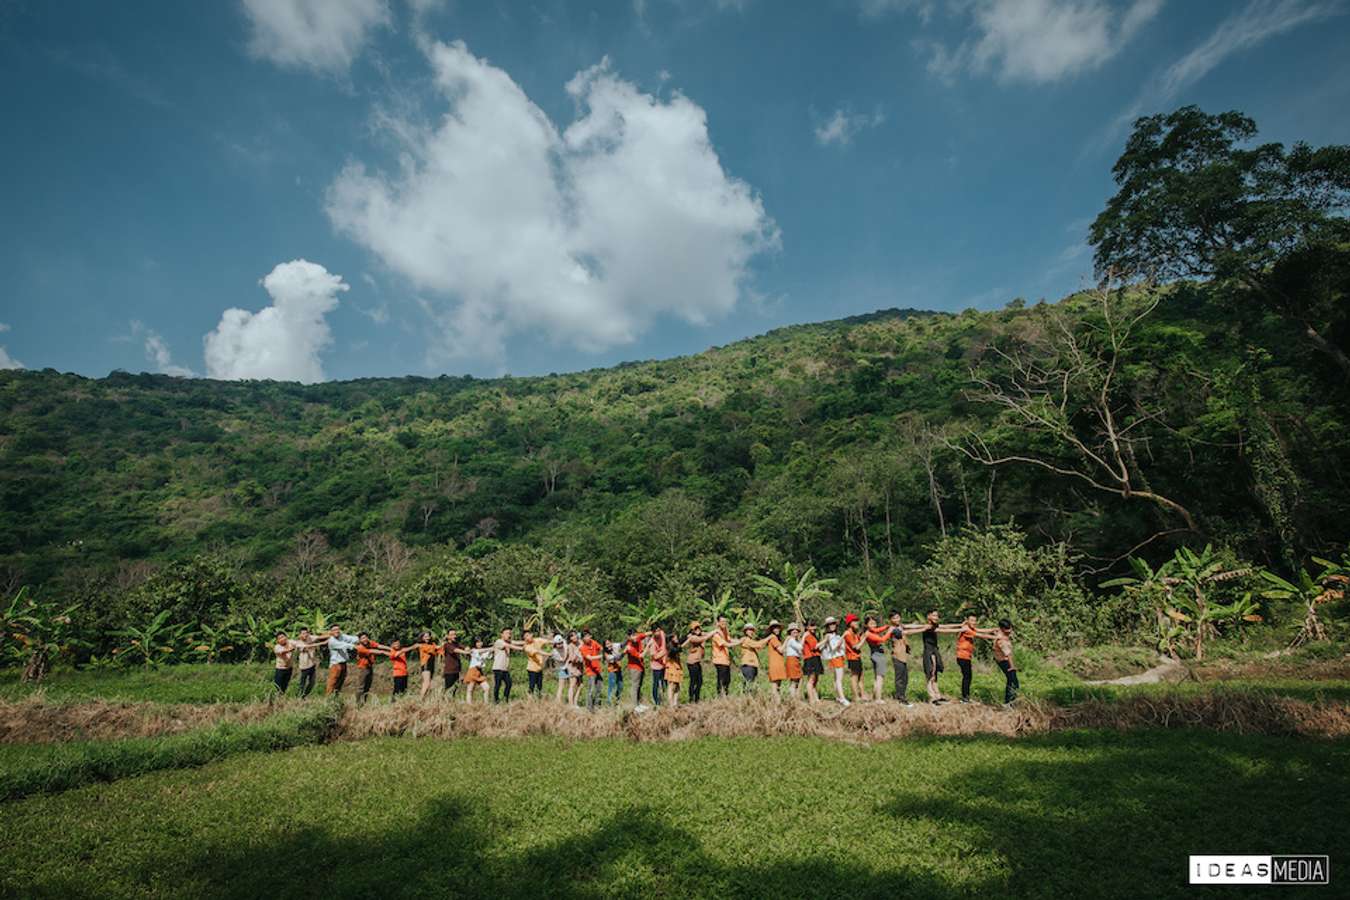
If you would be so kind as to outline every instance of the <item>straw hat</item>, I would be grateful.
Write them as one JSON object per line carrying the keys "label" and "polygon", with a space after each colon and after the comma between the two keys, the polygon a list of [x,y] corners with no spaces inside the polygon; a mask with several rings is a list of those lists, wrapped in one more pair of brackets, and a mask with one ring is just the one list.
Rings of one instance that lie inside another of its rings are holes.
{"label": "straw hat", "polygon": [[743,627],[742,631],[754,630],[756,626],[751,622],[747,622]]}
{"label": "straw hat", "polygon": [[695,629],[701,629],[701,621],[695,620],[690,622],[688,627],[691,631]]}
{"label": "straw hat", "polygon": [[833,616],[828,616],[824,621],[823,625],[827,626],[831,624],[838,624],[838,619]]}
{"label": "straw hat", "polygon": [[796,631],[801,631],[801,625],[796,622],[791,622],[787,627],[787,631],[790,633]]}
{"label": "straw hat", "polygon": [[781,627],[781,623],[775,619],[771,619],[767,626],[771,630],[775,627]]}

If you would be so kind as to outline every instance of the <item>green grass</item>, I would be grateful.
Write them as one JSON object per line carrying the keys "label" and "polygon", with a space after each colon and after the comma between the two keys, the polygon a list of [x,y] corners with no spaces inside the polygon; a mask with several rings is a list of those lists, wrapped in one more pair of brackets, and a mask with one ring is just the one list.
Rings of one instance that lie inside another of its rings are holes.
{"label": "green grass", "polygon": [[773,897],[956,897],[1209,896],[1186,885],[1186,856],[1202,852],[1331,853],[1333,880],[1350,859],[1350,744],[1177,731],[1126,733],[1079,732],[1032,739],[924,739],[863,747],[808,739],[709,739],[653,745],[614,741],[381,739],[234,757],[199,769],[167,772],[8,803],[0,839],[0,893],[58,897],[188,896]]}
{"label": "green grass", "polygon": [[247,724],[224,723],[166,737],[39,744],[0,744],[0,800],[9,800],[38,793],[61,791],[93,782],[107,782],[164,769],[198,766],[238,753],[282,749],[323,741],[329,733],[337,708],[325,702],[306,709],[279,713],[259,722]]}
{"label": "green grass", "polygon": [[17,701],[40,690],[48,700],[73,701],[96,699],[174,703],[246,702],[271,696],[272,669],[264,664],[170,665],[155,669],[60,669],[48,675],[39,686],[22,683],[19,670],[0,671],[0,699]]}

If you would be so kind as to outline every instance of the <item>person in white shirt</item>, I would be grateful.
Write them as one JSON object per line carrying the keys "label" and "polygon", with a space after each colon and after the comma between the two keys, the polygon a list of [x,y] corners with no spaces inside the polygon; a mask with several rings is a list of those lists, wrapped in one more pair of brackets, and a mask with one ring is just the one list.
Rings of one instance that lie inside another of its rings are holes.
{"label": "person in white shirt", "polygon": [[802,674],[802,665],[803,643],[801,636],[801,627],[799,623],[794,622],[789,624],[787,631],[788,636],[784,644],[783,651],[790,695],[793,700],[798,699]]}
{"label": "person in white shirt", "polygon": [[492,669],[493,677],[492,700],[494,704],[502,702],[501,690],[504,686],[504,701],[509,703],[512,686],[512,679],[510,671],[510,654],[512,650],[521,651],[525,650],[525,643],[512,640],[512,628],[503,628],[499,638],[493,645],[493,658]]}
{"label": "person in white shirt", "polygon": [[843,677],[844,669],[845,643],[838,629],[838,620],[831,615],[825,619],[825,633],[820,642],[820,653],[825,666],[832,670],[835,688],[835,699],[843,706],[851,705],[845,694]]}

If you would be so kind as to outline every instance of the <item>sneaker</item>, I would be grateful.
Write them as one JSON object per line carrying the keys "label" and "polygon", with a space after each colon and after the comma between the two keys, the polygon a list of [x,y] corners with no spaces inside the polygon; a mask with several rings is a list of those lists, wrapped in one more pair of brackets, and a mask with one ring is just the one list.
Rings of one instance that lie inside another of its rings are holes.
{"label": "sneaker", "polygon": [[836,699],[841,706],[847,707],[852,705],[850,701],[845,697],[840,697]]}
{"label": "sneaker", "polygon": [[905,708],[914,708],[914,704],[911,702],[907,702],[907,701],[903,704]]}
{"label": "sneaker", "polygon": [[968,698],[962,698],[959,703],[966,704],[970,704],[971,700]]}

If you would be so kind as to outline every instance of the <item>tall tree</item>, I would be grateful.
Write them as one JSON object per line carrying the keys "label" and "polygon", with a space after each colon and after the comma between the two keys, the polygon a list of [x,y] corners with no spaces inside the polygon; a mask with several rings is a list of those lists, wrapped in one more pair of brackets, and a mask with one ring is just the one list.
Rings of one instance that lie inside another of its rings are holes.
{"label": "tall tree", "polygon": [[1167,114],[1139,118],[1112,172],[1119,189],[1093,223],[1089,233],[1098,273],[1130,271],[1155,279],[1210,278],[1241,283],[1262,305],[1296,324],[1310,344],[1330,358],[1350,378],[1350,357],[1329,334],[1344,321],[1350,233],[1344,210],[1350,207],[1350,146],[1336,145],[1315,148],[1300,142],[1288,150],[1279,142],[1248,146],[1258,131],[1254,120],[1234,110],[1213,116],[1192,105]]}

